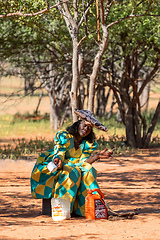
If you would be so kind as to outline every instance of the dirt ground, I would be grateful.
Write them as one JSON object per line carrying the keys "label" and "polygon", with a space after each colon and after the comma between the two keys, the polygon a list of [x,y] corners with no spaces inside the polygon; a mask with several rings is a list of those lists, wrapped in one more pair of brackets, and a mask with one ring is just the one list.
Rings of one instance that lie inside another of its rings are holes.
{"label": "dirt ground", "polygon": [[124,239],[145,240],[160,240],[160,160],[160,149],[142,150],[139,154],[122,157],[114,157],[109,160],[96,162],[94,165],[98,172],[98,181],[101,189],[110,207],[114,210],[131,210],[135,212],[135,216],[131,219],[123,218],[112,218],[105,220],[87,220],[84,218],[74,218],[57,222],[53,221],[52,217],[41,215],[42,201],[38,200],[32,198],[30,192],[30,174],[35,161],[29,161],[20,160],[16,161],[10,160],[0,160],[0,239],[18,240],[21,239],[32,240],[36,239],[47,240],[53,239],[58,240],[62,239],[65,240],[78,239],[85,240],[94,239],[101,240],[99,239],[118,240]]}

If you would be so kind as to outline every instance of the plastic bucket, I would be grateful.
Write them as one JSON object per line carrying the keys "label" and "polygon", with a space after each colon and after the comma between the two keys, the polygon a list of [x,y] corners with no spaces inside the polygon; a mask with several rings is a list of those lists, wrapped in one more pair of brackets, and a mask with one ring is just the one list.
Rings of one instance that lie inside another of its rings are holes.
{"label": "plastic bucket", "polygon": [[69,219],[70,217],[70,201],[69,197],[65,198],[52,198],[51,201],[52,218],[55,221],[60,221],[65,219]]}

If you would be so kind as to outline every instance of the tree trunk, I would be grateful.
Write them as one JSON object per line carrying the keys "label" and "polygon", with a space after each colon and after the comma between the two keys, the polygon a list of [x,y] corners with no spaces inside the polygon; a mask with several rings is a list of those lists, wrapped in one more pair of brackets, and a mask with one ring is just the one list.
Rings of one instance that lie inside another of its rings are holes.
{"label": "tree trunk", "polygon": [[134,120],[135,133],[136,147],[141,148],[142,148],[142,144],[141,129],[141,123],[140,123],[138,114],[136,106],[133,107],[133,112],[132,117]]}
{"label": "tree trunk", "polygon": [[40,94],[37,106],[35,112],[36,116],[38,114],[38,110],[43,96],[43,89]]}
{"label": "tree trunk", "polygon": [[108,101],[108,97],[109,99],[111,89],[109,88],[106,96],[105,97],[106,88],[102,86],[101,86],[99,90],[97,92],[97,98],[96,115],[100,117],[104,116],[106,112],[106,108]]}
{"label": "tree trunk", "polygon": [[52,130],[57,130],[59,126],[59,117],[58,110],[54,101],[54,98],[52,94],[50,93],[49,92],[50,102],[50,126]]}
{"label": "tree trunk", "polygon": [[117,114],[116,118],[118,123],[121,123],[122,122],[121,113],[119,109],[117,110]]}
{"label": "tree trunk", "polygon": [[[73,5],[74,11],[73,10],[74,16],[74,18],[72,15],[67,2],[62,4],[58,5],[58,8],[63,17],[65,21],[69,32],[72,39],[73,48],[72,65],[72,81],[70,95],[72,112],[73,120],[73,122],[77,121],[77,116],[74,112],[75,108],[77,108],[78,104],[78,98],[77,100],[78,91],[80,76],[79,71],[80,73],[82,67],[81,62],[79,62],[78,56],[79,56],[78,52],[79,48],[78,42],[79,40],[79,36],[78,17],[78,8],[77,1],[73,1]],[[57,3],[61,3],[59,2],[61,1],[57,0]],[[80,71],[79,70],[80,67]]]}
{"label": "tree trunk", "polygon": [[113,111],[113,107],[115,104],[114,99],[115,97],[113,92],[112,99],[110,110],[108,114],[107,119],[110,119],[112,115]]}
{"label": "tree trunk", "polygon": [[[148,109],[149,94],[150,90],[150,83],[148,83],[145,87],[139,98],[140,102],[140,106],[142,111],[147,111]],[[138,81],[138,92],[141,87],[143,82],[142,80],[141,80],[142,81]]]}
{"label": "tree trunk", "polygon": [[72,73],[73,73],[71,89],[70,95],[71,101],[72,114],[73,118],[73,122],[77,121],[77,115],[74,114],[74,110],[78,107],[78,102],[77,95],[79,82],[79,78],[78,61],[78,44],[77,39],[73,39],[73,49],[72,66]]}
{"label": "tree trunk", "polygon": [[132,113],[132,107],[131,110],[130,108],[126,114],[126,118],[125,120],[126,124],[125,127],[126,133],[126,137],[127,145],[132,147],[134,148],[138,147],[136,145],[135,135],[134,122],[134,121]]}
{"label": "tree trunk", "polygon": [[94,112],[94,103],[95,91],[95,87],[96,81],[101,64],[102,57],[104,52],[106,49],[107,44],[108,40],[108,29],[104,26],[102,26],[103,32],[103,36],[101,44],[99,46],[99,50],[95,57],[94,62],[93,68],[92,71],[90,78],[89,95],[88,106],[88,110],[92,112]]}
{"label": "tree trunk", "polygon": [[160,100],[158,104],[154,115],[149,128],[145,139],[144,141],[143,148],[147,148],[149,145],[152,133],[153,133],[155,127],[160,115]]}

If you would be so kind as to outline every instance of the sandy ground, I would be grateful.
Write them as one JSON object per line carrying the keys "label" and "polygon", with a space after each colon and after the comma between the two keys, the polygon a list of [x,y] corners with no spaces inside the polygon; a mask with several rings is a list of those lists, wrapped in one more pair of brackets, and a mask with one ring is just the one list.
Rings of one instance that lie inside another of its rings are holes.
{"label": "sandy ground", "polygon": [[104,220],[87,220],[84,218],[74,218],[57,222],[53,221],[52,217],[41,215],[41,209],[42,201],[31,198],[30,189],[30,173],[33,167],[35,161],[27,161],[21,160],[17,161],[7,160],[0,160],[0,239],[8,239],[12,240],[21,239],[35,239],[48,240],[53,239],[57,240],[61,239],[65,240],[78,239],[84,240],[95,239],[99,240],[102,239],[116,240],[127,239],[160,240],[160,176],[160,151],[155,149],[150,149],[131,156],[120,157],[114,157],[110,160],[93,163],[98,172],[98,181],[102,191],[110,207],[114,210],[134,210],[136,214],[132,219],[122,218],[115,218]]}

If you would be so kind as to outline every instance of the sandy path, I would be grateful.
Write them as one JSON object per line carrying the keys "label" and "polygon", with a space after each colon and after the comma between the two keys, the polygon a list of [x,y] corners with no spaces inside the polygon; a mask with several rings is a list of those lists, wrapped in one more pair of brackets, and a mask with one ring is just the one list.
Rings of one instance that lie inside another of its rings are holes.
{"label": "sandy path", "polygon": [[150,151],[145,151],[140,154],[136,154],[129,157],[120,157],[114,158],[108,161],[101,161],[93,164],[98,171],[98,181],[108,203],[113,210],[136,210],[136,215],[131,219],[122,219],[122,218],[110,220],[86,220],[83,218],[73,218],[59,222],[54,222],[51,217],[41,216],[41,200],[32,199],[30,193],[30,173],[35,161],[24,161],[0,160],[0,192],[1,196],[0,201],[0,239],[27,239],[48,239],[46,240],[54,239],[56,240],[61,239],[65,240],[78,239],[85,240],[94,239],[101,240],[99,239],[119,240],[123,239],[146,240],[160,240],[160,163],[159,150],[152,150]]}

